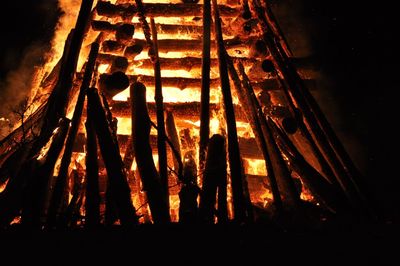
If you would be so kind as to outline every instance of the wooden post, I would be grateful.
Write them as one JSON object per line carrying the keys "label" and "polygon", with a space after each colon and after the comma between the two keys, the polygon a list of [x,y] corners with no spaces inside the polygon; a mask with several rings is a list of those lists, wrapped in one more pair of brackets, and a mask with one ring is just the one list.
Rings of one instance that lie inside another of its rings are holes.
{"label": "wooden post", "polygon": [[206,155],[206,149],[208,144],[209,136],[210,109],[209,105],[210,101],[210,73],[211,61],[210,57],[211,41],[211,25],[212,21],[211,10],[211,0],[204,0],[203,9],[203,27],[202,60],[202,65],[201,92],[201,96],[200,119],[200,128],[199,159],[199,171],[202,172],[204,168],[204,166]]}
{"label": "wooden post", "polygon": [[115,201],[118,214],[122,225],[129,226],[138,223],[138,218],[135,213],[135,209],[132,203],[130,189],[127,181],[126,174],[118,146],[115,142],[109,127],[104,109],[101,103],[99,95],[95,88],[90,88],[88,91],[88,100],[89,110],[94,121],[93,123],[96,133],[98,139],[101,152],[107,171],[109,188],[112,192],[113,198]]}
{"label": "wooden post", "polygon": [[146,193],[148,200],[153,220],[156,223],[166,223],[170,221],[169,209],[166,201],[165,192],[163,188],[153,160],[149,137],[151,125],[146,104],[146,88],[142,83],[136,82],[130,86],[130,94],[133,102],[132,109],[132,130],[135,154],[137,165],[143,185],[143,188]]}
{"label": "wooden post", "polygon": [[150,19],[151,24],[151,28],[153,44],[153,62],[154,66],[155,86],[155,97],[157,116],[157,136],[158,158],[159,173],[162,185],[168,206],[169,210],[169,199],[168,176],[167,154],[166,145],[166,136],[164,114],[163,96],[162,92],[161,71],[158,52],[158,46],[157,33],[155,23],[153,18]]}
{"label": "wooden post", "polygon": [[[213,135],[209,142],[208,149],[207,159],[203,176],[203,184],[200,196],[199,213],[199,218],[202,223],[213,224],[214,222],[214,215],[217,214],[218,219],[218,223],[223,223],[228,220],[227,211],[226,194],[227,166],[226,155],[225,138],[220,135]],[[218,209],[215,213],[217,194],[218,189]]]}
{"label": "wooden post", "polygon": [[97,141],[94,128],[93,121],[93,113],[90,109],[90,106],[88,106],[86,125],[86,156],[85,160],[86,166],[86,199],[85,203],[86,215],[86,222],[85,226],[89,228],[93,228],[100,225],[100,204],[99,181],[98,150],[97,145]]}
{"label": "wooden post", "polygon": [[231,173],[232,194],[234,213],[234,218],[237,222],[241,223],[246,221],[249,215],[246,209],[246,204],[244,196],[243,184],[244,172],[241,162],[240,153],[237,136],[235,113],[233,108],[232,97],[230,89],[229,79],[226,60],[224,52],[224,47],[221,24],[218,7],[216,0],[213,0],[215,30],[219,63],[219,67],[221,86],[223,97],[225,113],[227,125],[228,149],[228,154]]}
{"label": "wooden post", "polygon": [[81,118],[82,114],[87,90],[90,84],[99,48],[99,46],[97,43],[93,43],[86,67],[84,77],[80,89],[72,120],[71,127],[68,134],[67,140],[65,146],[64,153],[61,162],[59,173],[57,178],[50,206],[49,205],[48,222],[50,227],[54,226],[58,215],[59,210],[62,199],[66,192],[66,188],[68,181],[68,171],[71,160],[72,153],[73,147],[78,130],[81,123]]}
{"label": "wooden post", "polygon": [[201,189],[197,185],[197,164],[196,166],[194,151],[187,151],[184,157],[183,176],[182,185],[181,189],[179,193],[180,202],[179,209],[179,222],[186,224],[193,224],[197,222],[198,218],[198,209],[197,198]]}

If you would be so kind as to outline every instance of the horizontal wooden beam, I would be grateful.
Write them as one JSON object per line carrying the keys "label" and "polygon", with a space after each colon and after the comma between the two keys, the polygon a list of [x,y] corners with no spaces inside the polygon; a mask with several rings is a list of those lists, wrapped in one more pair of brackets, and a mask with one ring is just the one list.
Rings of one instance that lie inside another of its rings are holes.
{"label": "horizontal wooden beam", "polygon": [[[201,4],[196,4],[182,3],[177,4],[157,3],[144,3],[145,13],[147,17],[198,17],[202,15],[203,5]],[[117,17],[126,18],[130,18],[136,15],[137,11],[136,5],[132,4],[113,4],[109,2],[103,1],[99,1],[96,7],[97,15],[104,16],[113,18]],[[225,5],[219,5],[220,13],[222,17],[237,17],[241,12],[235,8],[230,7]]]}

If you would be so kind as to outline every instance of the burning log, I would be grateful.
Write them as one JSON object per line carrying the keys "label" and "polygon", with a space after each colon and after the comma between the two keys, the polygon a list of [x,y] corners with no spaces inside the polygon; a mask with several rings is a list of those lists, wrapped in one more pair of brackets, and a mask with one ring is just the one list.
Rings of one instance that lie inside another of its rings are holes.
{"label": "burning log", "polygon": [[[200,195],[199,216],[200,221],[209,224],[214,224],[214,215],[217,214],[218,219],[218,223],[222,223],[228,221],[227,210],[227,190],[226,186],[227,182],[227,171],[226,150],[224,137],[220,135],[213,135],[209,142],[208,149],[207,159],[203,175],[203,181],[202,190]],[[215,207],[217,196],[217,188],[218,190],[218,211],[215,213]]]}
{"label": "burning log", "polygon": [[98,152],[96,135],[93,123],[95,122],[92,116],[93,112],[90,110],[90,106],[88,106],[87,118],[86,123],[86,156],[85,160],[86,166],[86,198],[85,202],[86,218],[86,222],[85,224],[88,228],[100,226],[100,204],[99,181]]}
{"label": "burning log", "polygon": [[124,52],[124,56],[131,60],[134,60],[136,56],[140,54],[143,50],[143,46],[142,46],[138,44],[134,44],[134,45],[129,46],[125,48]]}
{"label": "burning log", "polygon": [[157,141],[159,160],[158,159],[159,169],[159,173],[164,193],[163,193],[166,197],[167,204],[169,210],[169,200],[168,177],[168,172],[166,142],[166,135],[164,115],[164,110],[162,89],[161,72],[161,68],[159,59],[158,48],[158,42],[156,29],[154,20],[152,17],[150,20],[151,25],[151,29],[153,44],[153,62],[154,66],[155,86],[155,101],[156,105],[157,125]]}
{"label": "burning log", "polygon": [[143,189],[146,193],[154,223],[166,223],[170,221],[168,205],[166,201],[165,192],[153,161],[152,152],[149,139],[151,125],[146,105],[146,89],[144,85],[138,82],[131,85],[130,92],[133,101],[132,110],[132,127],[135,154],[137,165],[143,184]]}
{"label": "burning log", "polygon": [[93,43],[92,46],[87,65],[86,64],[85,72],[79,93],[73,116],[72,121],[71,127],[69,131],[67,141],[66,141],[64,153],[62,158],[58,177],[57,177],[55,186],[49,209],[48,220],[49,226],[54,226],[58,215],[62,199],[66,192],[66,188],[68,183],[68,171],[71,160],[72,153],[73,147],[78,130],[80,125],[85,99],[87,88],[89,87],[93,72],[99,47],[98,43]]}
{"label": "burning log", "polygon": [[[126,46],[124,44],[114,40],[106,40],[101,43],[101,50],[102,52],[111,53],[119,53],[123,52]],[[101,54],[100,53],[98,61],[103,63],[106,61],[102,58],[105,57]],[[117,58],[117,56],[114,56],[110,58],[111,63],[113,62],[114,58]]]}
{"label": "burning log", "polygon": [[[202,44],[197,40],[179,39],[181,40],[171,39],[164,39],[159,41],[159,52],[164,53],[173,52],[179,52],[198,51],[202,49]],[[230,39],[224,40],[224,43],[227,49],[241,49],[239,48],[247,49],[248,46],[255,41],[255,38],[251,37],[243,40],[238,37],[235,37]],[[147,41],[142,39],[131,39],[131,41],[125,45],[138,45],[142,47],[147,47]],[[112,52],[120,51],[120,45],[112,43],[116,50]],[[214,44],[211,44],[211,49],[215,51],[216,47]],[[108,46],[112,47],[110,42],[109,41]]]}
{"label": "burning log", "polygon": [[[164,103],[164,108],[172,111],[175,115],[181,119],[195,121],[199,120],[200,108],[200,102],[188,102],[186,103]],[[111,104],[113,114],[117,117],[130,117],[128,112],[129,108],[129,103],[120,101],[116,101]],[[237,116],[237,121],[246,121],[245,115],[241,109],[241,107],[237,105],[234,105]],[[148,103],[147,107],[148,107],[149,114],[151,118],[156,118],[156,108],[155,103]],[[219,104],[215,104],[211,103],[210,106],[210,110],[214,111],[218,111],[220,108]]]}
{"label": "burning log", "polygon": [[219,9],[216,0],[213,0],[215,30],[219,63],[219,68],[221,85],[227,126],[228,148],[228,152],[231,174],[232,193],[234,210],[234,219],[240,223],[245,221],[250,218],[248,208],[246,211],[246,203],[243,185],[244,173],[244,169],[242,168],[239,145],[237,139],[236,122],[231,93],[226,58],[224,53],[225,49],[223,40]]}
{"label": "burning log", "polygon": [[[189,25],[178,25],[164,24],[160,24],[156,23],[156,26],[157,32],[164,34],[173,35],[177,35],[183,33],[188,33],[192,34],[196,36],[200,36],[202,33],[202,28],[201,26]],[[93,30],[98,31],[106,32],[110,33],[115,32],[120,25],[118,24],[111,24],[110,22],[106,21],[92,21],[91,25]],[[141,28],[141,23],[134,23],[129,25],[135,26],[136,32],[144,32]]]}
{"label": "burning log", "polygon": [[110,75],[101,75],[99,81],[99,85],[101,92],[105,94],[106,98],[110,99],[117,94],[128,88],[130,83],[129,79],[127,75],[120,71],[116,71],[118,72],[115,72]]}
{"label": "burning log", "polygon": [[[182,89],[190,88],[201,89],[201,78],[162,77],[162,83],[166,90],[168,90],[167,86],[168,87],[174,87]],[[279,82],[275,79],[260,79],[259,81],[255,81],[251,83],[255,90],[263,90],[268,91],[273,90],[275,91],[279,89]],[[153,76],[141,75],[127,75],[131,83],[136,81],[140,81],[149,87],[154,87],[155,83]],[[210,79],[210,88],[215,89],[219,88],[219,78]],[[308,86],[315,87],[315,80],[304,80]],[[106,79],[106,77],[111,76],[108,74],[102,74],[100,79],[101,81]]]}
{"label": "burning log", "polygon": [[193,224],[197,222],[198,216],[198,211],[197,198],[201,189],[197,185],[197,167],[196,165],[194,151],[188,151],[184,157],[183,175],[182,186],[179,195],[180,202],[179,209],[179,222],[186,224]]}
{"label": "burning log", "polygon": [[123,23],[125,24],[118,25],[118,28],[117,26],[115,36],[117,41],[121,43],[129,43],[130,39],[131,39],[135,32],[135,26],[131,24]]}
{"label": "burning log", "polygon": [[[253,159],[263,159],[263,155],[261,151],[260,151],[254,138],[245,138],[239,137],[238,140],[241,154],[244,158]],[[129,137],[126,135],[118,135],[118,142],[122,147],[129,146]],[[150,135],[150,144],[154,155],[157,151],[157,136],[153,135]],[[193,139],[189,140],[190,143],[193,143],[193,146],[187,146],[187,137],[184,137],[184,139],[182,142],[182,150],[186,150],[195,149],[195,144]],[[177,157],[174,153],[175,158]],[[173,146],[175,145],[170,145]]]}
{"label": "burning log", "polygon": [[203,172],[206,155],[206,149],[208,144],[209,136],[210,128],[209,130],[210,114],[210,74],[211,60],[210,56],[211,46],[211,24],[212,20],[211,11],[211,0],[205,0],[203,6],[203,38],[202,49],[201,70],[202,68],[201,76],[201,96],[200,119],[200,132],[199,155],[199,170]]}
{"label": "burning log", "polygon": [[[143,4],[143,8],[146,12],[146,15],[150,17],[182,17],[186,16],[190,17],[194,16],[195,17],[202,15],[202,4],[175,4],[153,3],[147,3]],[[122,5],[115,5],[108,2],[99,1],[96,8],[97,12],[100,16],[129,18],[134,16],[139,10],[137,6],[128,4]],[[222,5],[217,6],[220,10],[222,17],[234,17],[238,16],[239,12],[234,8]]]}
{"label": "burning log", "polygon": [[[203,68],[202,63],[204,59],[196,57],[183,57],[181,58],[160,58],[160,63],[163,69],[174,70],[184,70],[188,71],[195,70],[199,70]],[[151,60],[147,59],[142,60],[136,60],[132,62],[132,64],[142,69],[147,69],[151,67]],[[254,59],[241,58],[239,57],[234,59],[234,61],[241,62],[247,66],[252,67],[261,63]],[[208,58],[208,62],[209,66],[208,68],[213,67],[218,67],[218,59],[212,59]]]}
{"label": "burning log", "polygon": [[268,152],[269,150],[269,156],[272,166],[273,171],[275,175],[282,201],[284,203],[290,208],[295,211],[299,204],[300,200],[299,195],[301,194],[296,191],[295,185],[277,145],[273,138],[272,134],[271,129],[267,123],[261,107],[256,97],[245,72],[243,66],[239,64],[239,71],[242,78],[242,84],[245,90],[246,96],[254,107],[254,109],[258,111],[258,119],[261,125],[262,133],[264,136]]}
{"label": "burning log", "polygon": [[107,170],[108,178],[108,185],[116,204],[118,215],[122,225],[126,225],[128,226],[137,223],[137,218],[135,214],[135,209],[132,203],[129,186],[127,180],[122,160],[117,143],[116,143],[108,125],[106,114],[101,104],[100,98],[95,88],[88,89],[88,101],[89,109],[92,113],[93,123],[95,129],[103,159]]}

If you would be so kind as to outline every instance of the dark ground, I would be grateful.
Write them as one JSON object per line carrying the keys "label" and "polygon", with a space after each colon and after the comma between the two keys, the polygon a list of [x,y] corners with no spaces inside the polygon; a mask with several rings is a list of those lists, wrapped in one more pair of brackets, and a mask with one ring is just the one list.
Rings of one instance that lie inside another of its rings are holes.
{"label": "dark ground", "polygon": [[[316,96],[335,129],[366,178],[380,211],[382,218],[380,222],[338,230],[321,234],[299,234],[273,233],[259,228],[222,230],[218,232],[214,228],[195,231],[182,229],[144,229],[126,234],[118,230],[96,233],[84,233],[14,234],[10,232],[0,237],[6,243],[11,239],[15,249],[35,246],[36,241],[43,242],[41,252],[32,254],[32,258],[46,260],[47,249],[58,255],[66,262],[72,259],[63,250],[77,255],[94,246],[98,248],[98,253],[91,253],[93,257],[106,257],[108,252],[104,248],[113,242],[111,250],[117,251],[123,242],[132,242],[132,247],[124,246],[121,253],[133,260],[144,258],[134,249],[161,250],[160,246],[170,239],[175,246],[168,244],[165,253],[159,256],[152,255],[152,259],[164,258],[166,262],[177,261],[189,257],[199,264],[208,264],[210,256],[204,256],[199,251],[202,242],[210,241],[206,249],[210,255],[223,246],[231,250],[217,256],[221,258],[230,257],[229,264],[249,257],[251,262],[242,265],[252,265],[261,261],[268,262],[271,255],[275,265],[287,265],[291,262],[320,265],[347,265],[349,261],[355,265],[398,265],[389,259],[394,259],[394,247],[389,240],[397,240],[398,233],[394,230],[399,220],[398,196],[399,176],[396,166],[398,162],[397,122],[395,109],[398,105],[395,92],[398,88],[398,57],[396,10],[389,0],[371,3],[355,1],[286,0],[278,1],[281,11],[287,12],[289,23],[283,25],[300,52],[311,53],[316,57],[324,77],[319,83],[321,87]],[[0,44],[0,80],[4,80],[8,72],[18,67],[20,59],[31,45],[48,43],[55,20],[55,0],[39,0],[22,2],[8,1],[2,4],[2,40]],[[309,42],[298,40],[299,33],[306,33]],[[137,241],[145,241],[140,249]],[[157,237],[156,245],[150,241]],[[278,247],[273,246],[273,241],[277,241]]]}

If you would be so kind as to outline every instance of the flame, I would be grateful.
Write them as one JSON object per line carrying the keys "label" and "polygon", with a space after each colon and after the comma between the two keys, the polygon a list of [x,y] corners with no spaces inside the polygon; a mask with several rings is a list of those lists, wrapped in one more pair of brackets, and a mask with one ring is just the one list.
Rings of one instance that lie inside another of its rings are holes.
{"label": "flame", "polygon": [[18,217],[15,217],[11,223],[10,224],[10,225],[19,224],[21,223],[21,216],[16,216]]}
{"label": "flame", "polygon": [[40,152],[38,157],[37,158],[38,161],[40,161],[45,158],[48,152],[53,141],[54,136],[57,134],[60,129],[58,126],[53,132],[53,134],[49,141],[47,142],[45,146],[43,146]]}
{"label": "flame", "polygon": [[100,74],[102,74],[107,73],[110,66],[109,64],[100,64],[98,68],[99,75]]}
{"label": "flame", "polygon": [[[31,100],[41,93],[40,83],[51,72],[63,53],[65,42],[70,31],[75,25],[82,0],[59,0],[59,8],[65,12],[59,22],[52,43],[52,49],[44,68],[37,69],[33,84],[34,88],[31,93]],[[249,191],[252,203],[267,207],[273,199],[271,191],[263,185],[263,177],[268,176],[264,160],[243,158],[243,162],[245,166],[245,173],[254,177],[253,181],[260,183],[259,189]],[[187,87],[183,88],[163,86],[163,99],[165,103],[200,102],[201,94],[199,87]],[[222,106],[223,101],[220,87],[210,89],[210,102],[222,107],[212,111],[210,122],[210,137],[214,134],[226,134],[226,123]],[[137,60],[149,59],[147,49],[145,49],[130,62],[126,75],[138,75],[140,80],[140,75],[155,76],[152,66],[144,66]],[[190,131],[190,137],[194,140],[195,158],[198,165],[199,149],[198,145],[199,137],[200,120],[182,120],[176,119],[178,133],[187,127]],[[201,79],[201,67],[182,66],[182,69],[171,70],[163,68],[160,75],[164,78],[171,77]],[[202,26],[202,20],[189,17],[155,17],[156,23],[168,25],[191,25]],[[134,206],[144,206],[137,211],[143,215],[150,213],[148,204],[144,203],[143,197],[139,182],[132,182],[131,187],[132,191],[131,198]],[[79,73],[89,54],[90,44],[97,38],[99,33],[89,29],[86,35],[80,54],[77,68]],[[183,30],[174,34],[168,34],[161,31],[157,33],[159,39],[197,40],[201,43],[201,34]],[[173,52],[159,52],[159,58],[203,57],[200,49],[196,51],[192,50]],[[179,196],[174,189],[170,189],[170,214],[173,222],[177,222],[179,218]],[[249,122],[236,121],[237,134],[241,138],[255,138]],[[131,119],[118,117],[117,135],[131,135]],[[70,171],[77,170],[80,166],[85,167],[85,154],[74,152]],[[229,176],[227,187],[228,217],[233,219],[233,210],[231,181]],[[248,57],[249,51],[241,46],[228,50],[229,55],[236,57]],[[59,129],[57,128],[49,142],[41,150],[37,160],[41,160],[46,157],[54,136]],[[114,101],[128,101],[129,95],[129,88],[112,97]],[[155,102],[155,88],[147,85],[147,102],[151,103]],[[121,23],[121,18],[104,18],[95,14],[94,19],[106,21],[114,24]],[[110,64],[101,63],[97,69],[98,74],[110,73]],[[144,3],[181,3],[182,0],[143,0]],[[77,95],[76,92],[68,110],[67,117],[72,118]],[[309,201],[314,201],[310,191],[302,190],[301,199]],[[144,35],[142,30],[139,26],[132,38],[144,40]],[[212,66],[210,75],[212,79],[219,77],[218,67]],[[241,105],[234,89],[232,89],[233,104]],[[54,171],[54,176],[58,175],[61,159],[58,158]],[[104,39],[115,40],[115,36],[110,33],[105,33]],[[135,159],[130,167],[130,171],[138,171]],[[111,0],[110,3],[132,3],[132,1]],[[158,155],[154,152],[153,157],[154,163],[158,168]],[[6,188],[8,180],[0,186],[0,193]],[[223,0],[218,3],[231,5],[232,1]],[[217,58],[216,50],[212,48],[211,57]],[[31,106],[30,114],[40,105],[35,104]],[[247,73],[251,72],[251,65],[244,65]],[[151,128],[151,135],[157,135],[157,129]],[[134,23],[139,23],[137,16],[130,21]],[[224,20],[227,26],[236,21]],[[12,223],[19,223],[21,217],[17,217]],[[198,183],[201,187],[201,175],[198,175]],[[122,51],[111,55],[123,56]],[[233,38],[234,36],[224,35],[225,38]],[[72,195],[69,191],[69,198],[71,201]],[[229,161],[227,171],[230,173]],[[123,23],[130,23],[126,19]],[[120,148],[125,151],[125,146]],[[171,161],[167,162],[172,165]]]}
{"label": "flame", "polygon": [[245,158],[242,160],[244,160],[247,166],[246,173],[251,175],[266,176],[267,174],[267,172],[264,160],[256,159],[251,159]]}
{"label": "flame", "polygon": [[266,206],[267,207],[270,202],[272,202],[273,198],[273,196],[270,190],[268,189],[262,188],[263,191],[261,195],[259,195],[259,197],[257,201],[261,203],[265,209]]}
{"label": "flame", "polygon": [[170,214],[172,222],[178,222],[179,220],[179,208],[180,200],[178,195],[171,195],[169,196],[170,202]]}
{"label": "flame", "polygon": [[9,179],[7,179],[4,183],[0,185],[0,193],[2,193],[5,189],[9,181]]}

